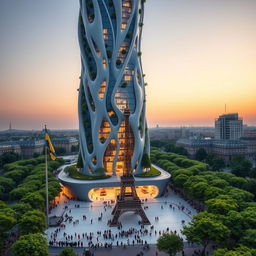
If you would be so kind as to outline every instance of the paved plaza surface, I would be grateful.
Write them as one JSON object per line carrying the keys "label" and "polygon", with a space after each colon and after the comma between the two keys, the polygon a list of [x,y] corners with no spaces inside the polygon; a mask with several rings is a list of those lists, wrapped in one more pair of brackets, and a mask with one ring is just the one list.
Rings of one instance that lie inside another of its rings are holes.
{"label": "paved plaza surface", "polygon": [[[137,246],[139,245],[136,246],[130,246],[125,248],[121,247],[116,247],[112,249],[106,248],[108,249],[102,248],[94,249],[90,249],[90,252],[95,256],[109,256],[107,255],[116,256],[135,256],[141,254],[139,255],[148,256],[167,256],[169,255],[156,249],[156,245],[150,245],[149,249],[144,251],[143,246]],[[199,252],[198,251],[202,248],[185,248],[184,251],[184,256],[193,256],[195,251]],[[61,252],[62,248],[50,248],[49,253],[50,251],[49,256],[55,256],[59,254]],[[73,248],[73,249],[76,253],[78,256],[82,256],[85,249],[81,248]],[[182,256],[182,252],[180,252],[175,255],[177,256]],[[211,251],[210,249],[209,252]]]}
{"label": "paved plaza surface", "polygon": [[143,201],[143,207],[152,225],[143,228],[139,225],[140,217],[132,212],[124,213],[119,219],[122,225],[122,228],[110,227],[107,224],[112,217],[111,213],[115,203],[93,202],[85,202],[69,200],[62,196],[59,201],[56,208],[52,209],[50,216],[68,215],[70,219],[64,218],[62,227],[50,227],[46,232],[49,241],[53,242],[52,246],[59,246],[59,242],[80,242],[80,247],[87,247],[91,244],[100,244],[111,243],[113,247],[117,246],[117,240],[119,245],[124,244],[135,245],[147,242],[149,244],[155,244],[159,236],[164,232],[175,232],[185,239],[181,234],[181,230],[183,225],[188,223],[196,212],[189,204],[169,189],[168,194],[164,197]]}

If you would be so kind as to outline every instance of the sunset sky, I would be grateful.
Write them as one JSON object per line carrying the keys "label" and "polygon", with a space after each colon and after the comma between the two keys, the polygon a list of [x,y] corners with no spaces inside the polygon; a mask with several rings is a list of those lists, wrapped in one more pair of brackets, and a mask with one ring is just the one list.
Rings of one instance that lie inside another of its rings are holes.
{"label": "sunset sky", "polygon": [[[256,125],[256,0],[147,0],[146,4],[142,48],[143,71],[146,75],[147,109],[147,117],[150,128],[158,124],[162,126],[194,126],[213,125],[214,119],[223,112],[226,103],[228,112],[239,112],[246,124]],[[77,105],[77,89],[79,84],[80,68],[80,56],[77,35],[77,19],[79,7],[79,0],[0,0],[0,130],[7,129],[11,119],[14,128],[21,129],[41,129],[46,122],[51,129],[78,128]]]}

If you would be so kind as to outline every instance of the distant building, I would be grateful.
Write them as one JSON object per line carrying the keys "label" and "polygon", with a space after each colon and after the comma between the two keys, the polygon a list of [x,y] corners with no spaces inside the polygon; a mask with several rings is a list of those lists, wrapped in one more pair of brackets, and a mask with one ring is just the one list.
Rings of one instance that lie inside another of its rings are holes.
{"label": "distant building", "polygon": [[15,142],[3,142],[1,143],[0,144],[0,155],[1,155],[7,152],[12,152],[16,153],[21,154],[21,149],[20,145]]}
{"label": "distant building", "polygon": [[[21,155],[22,158],[31,158],[36,154],[42,155],[44,152],[44,150],[45,140],[31,139],[28,140],[26,139],[24,140],[5,142],[0,143],[0,155],[6,152],[15,152]],[[75,148],[72,146],[78,146],[78,141],[77,139],[72,137],[70,138],[66,137],[68,138],[56,138],[52,139],[53,144],[55,148],[64,148],[66,154],[75,153],[71,151]]]}
{"label": "distant building", "polygon": [[243,121],[238,115],[238,113],[233,113],[235,114],[226,114],[219,116],[219,118],[215,120],[215,139],[222,140],[237,140],[241,138],[242,136]]}
{"label": "distant building", "polygon": [[244,156],[248,158],[252,158],[251,157],[255,158],[256,154],[256,139],[254,142],[254,146],[252,145],[249,148],[249,144],[244,141],[236,140],[215,140],[209,139],[211,140],[201,139],[179,139],[176,144],[183,147],[187,150],[190,157],[194,158],[198,149],[203,148],[207,153],[211,153],[219,157],[224,158],[225,162],[229,162],[234,156]]}
{"label": "distant building", "polygon": [[33,154],[39,154],[39,155],[43,154],[44,150],[45,141],[43,140],[21,140],[16,142],[20,145],[21,151],[21,157],[24,158],[31,158],[35,155]]}
{"label": "distant building", "polygon": [[54,138],[53,137],[52,142],[55,148],[61,148],[65,149],[65,153],[67,154],[74,153],[73,148],[78,146],[79,144],[79,143],[78,139],[72,137],[70,138]]}
{"label": "distant building", "polygon": [[226,163],[230,161],[234,156],[243,156],[255,163],[256,159],[256,137],[242,137],[243,123],[242,118],[239,117],[237,113],[234,114],[227,114],[219,116],[219,118],[215,120],[215,139],[179,139],[176,144],[183,147],[187,150],[190,157],[194,158],[196,153],[199,148],[203,148],[207,153],[211,153],[224,159]]}

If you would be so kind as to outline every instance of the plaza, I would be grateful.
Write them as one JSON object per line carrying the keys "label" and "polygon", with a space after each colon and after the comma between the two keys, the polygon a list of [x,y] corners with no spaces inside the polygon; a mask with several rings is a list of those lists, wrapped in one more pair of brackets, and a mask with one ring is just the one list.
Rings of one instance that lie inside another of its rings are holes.
{"label": "plaza", "polygon": [[152,225],[142,227],[139,223],[140,217],[133,212],[129,212],[122,215],[119,220],[121,224],[120,228],[114,227],[109,227],[108,222],[112,217],[111,212],[115,202],[100,202],[96,201],[92,202],[86,202],[69,200],[62,196],[56,201],[56,207],[51,211],[50,216],[58,216],[63,215],[64,219],[59,227],[51,227],[46,230],[48,241],[52,247],[66,246],[66,243],[77,243],[77,247],[90,247],[95,246],[102,247],[106,244],[113,246],[146,244],[155,244],[159,236],[166,232],[174,232],[181,236],[185,242],[185,237],[181,234],[182,226],[191,220],[192,216],[196,214],[196,210],[178,195],[168,188],[165,196],[153,199],[143,200],[143,207]]}

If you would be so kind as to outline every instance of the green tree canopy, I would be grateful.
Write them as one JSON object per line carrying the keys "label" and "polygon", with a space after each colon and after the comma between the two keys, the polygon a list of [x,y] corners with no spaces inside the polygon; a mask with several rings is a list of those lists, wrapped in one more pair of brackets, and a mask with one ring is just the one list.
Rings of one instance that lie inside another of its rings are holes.
{"label": "green tree canopy", "polygon": [[20,155],[14,152],[7,152],[3,153],[0,157],[0,167],[2,167],[6,164],[14,162],[20,159]]}
{"label": "green tree canopy", "polygon": [[177,253],[183,249],[183,242],[181,238],[175,234],[164,234],[158,238],[157,242],[157,246],[158,250],[163,251],[172,256],[176,255],[176,253]]}
{"label": "green tree canopy", "polygon": [[210,165],[210,169],[214,171],[220,170],[225,167],[225,161],[221,158],[217,156],[216,156],[213,154],[208,154],[206,160],[206,162]]}
{"label": "green tree canopy", "polygon": [[173,178],[173,181],[174,185],[180,188],[183,188],[184,185],[187,181],[189,177],[189,176],[182,174],[179,175]]}
{"label": "green tree canopy", "polygon": [[11,252],[11,256],[48,256],[48,250],[47,239],[37,232],[36,234],[30,234],[22,236],[13,244]]}
{"label": "green tree canopy", "polygon": [[77,168],[83,168],[84,167],[82,158],[81,153],[82,152],[79,152],[77,164]]}
{"label": "green tree canopy", "polygon": [[231,233],[231,238],[236,242],[240,239],[244,229],[244,221],[242,216],[240,212],[234,211],[229,211],[223,221],[224,225],[225,225],[230,229]]}
{"label": "green tree canopy", "polygon": [[238,207],[238,206],[235,200],[231,199],[226,199],[212,198],[214,199],[210,199],[205,202],[207,206],[207,211],[211,213],[224,215],[228,213],[228,212],[232,210],[236,210]]}
{"label": "green tree canopy", "polygon": [[252,166],[251,162],[244,157],[242,156],[237,156],[233,158],[230,163],[230,166],[232,170],[232,174],[233,173],[238,176],[245,177],[249,176],[251,171]]}
{"label": "green tree canopy", "polygon": [[142,162],[140,163],[142,163],[142,167],[145,168],[151,168],[151,163],[149,155],[146,153],[144,153],[142,158]]}
{"label": "green tree canopy", "polygon": [[229,250],[225,248],[223,249],[219,249],[215,251],[212,255],[213,256],[255,256],[256,250],[252,249],[249,248],[244,246],[240,246],[232,250]]}
{"label": "green tree canopy", "polygon": [[14,216],[15,215],[8,215],[8,211],[4,210],[6,211],[0,211],[0,235],[5,232],[12,228],[16,223],[17,220],[16,219]]}
{"label": "green tree canopy", "polygon": [[250,229],[246,230],[243,236],[240,241],[241,244],[242,242],[242,244],[251,248],[256,248],[256,229]]}
{"label": "green tree canopy", "polygon": [[0,177],[0,184],[2,188],[3,186],[4,190],[3,192],[7,193],[12,190],[15,186],[15,182],[12,179],[1,176]]}
{"label": "green tree canopy", "polygon": [[247,208],[241,212],[242,218],[243,216],[244,224],[245,228],[248,229],[256,229],[256,207],[249,207]]}
{"label": "green tree canopy", "polygon": [[206,160],[207,156],[207,152],[204,150],[206,149],[200,148],[196,151],[195,158],[196,160],[201,161]]}
{"label": "green tree canopy", "polygon": [[46,224],[46,220],[45,215],[44,213],[38,210],[33,210],[25,213],[22,217],[20,221],[20,230],[22,234],[37,233],[41,233],[47,228]]}
{"label": "green tree canopy", "polygon": [[73,250],[72,248],[67,248],[63,249],[60,253],[59,256],[76,256],[76,254]]}
{"label": "green tree canopy", "polygon": [[21,181],[22,180],[24,176],[24,172],[23,171],[18,169],[14,169],[14,170],[8,172],[4,174],[4,177],[9,178],[15,181],[16,183]]}
{"label": "green tree canopy", "polygon": [[254,195],[251,193],[244,190],[232,187],[228,187],[226,188],[227,192],[227,196],[228,195],[234,199],[238,201],[238,203],[241,203],[239,204],[246,202],[253,201]]}
{"label": "green tree canopy", "polygon": [[34,209],[38,209],[42,210],[43,209],[45,205],[45,201],[43,197],[40,193],[36,192],[32,192],[30,193],[29,193],[21,199],[21,202],[25,203],[29,203]]}
{"label": "green tree canopy", "polygon": [[186,236],[188,241],[193,242],[201,243],[203,246],[203,251],[202,255],[206,254],[205,253],[205,250],[207,246],[210,242],[215,242],[213,243],[221,244],[226,243],[228,239],[230,234],[230,230],[220,221],[218,220],[214,214],[212,214],[205,212],[203,212],[193,217],[192,221],[190,222],[188,226],[184,226],[183,229],[182,233]]}
{"label": "green tree canopy", "polygon": [[27,212],[32,210],[32,208],[30,204],[26,203],[18,203],[11,206],[11,208],[15,211],[16,215],[16,218],[19,219],[21,218],[23,214]]}

